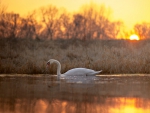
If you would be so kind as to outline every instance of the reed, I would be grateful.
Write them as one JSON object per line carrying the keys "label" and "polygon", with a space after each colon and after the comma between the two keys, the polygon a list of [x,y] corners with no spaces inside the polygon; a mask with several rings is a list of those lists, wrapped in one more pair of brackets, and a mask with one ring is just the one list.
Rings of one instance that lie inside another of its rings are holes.
{"label": "reed", "polygon": [[136,73],[150,73],[150,68],[149,70],[150,64],[150,40],[135,41],[123,40],[91,40],[85,41],[77,39],[71,39],[65,40],[61,39],[53,40],[46,40],[18,39],[0,38],[0,73],[8,73],[31,74],[38,74],[49,73],[54,74],[56,71],[56,66],[51,66],[49,70],[46,70],[46,63],[49,59],[53,58],[59,60],[62,65],[62,73],[72,68],[77,67],[83,67],[90,68],[96,70],[103,70],[103,74],[113,74]]}

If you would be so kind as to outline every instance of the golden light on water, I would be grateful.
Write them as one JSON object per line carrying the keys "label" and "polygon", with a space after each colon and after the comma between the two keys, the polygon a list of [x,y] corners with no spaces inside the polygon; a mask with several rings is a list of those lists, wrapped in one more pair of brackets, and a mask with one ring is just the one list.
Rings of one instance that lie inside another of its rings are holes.
{"label": "golden light on water", "polygon": [[117,104],[118,106],[111,108],[110,109],[111,113],[146,113],[150,112],[150,110],[145,107],[145,110],[143,105],[143,109],[139,102],[141,102],[141,100],[140,99],[132,98],[119,98],[116,100],[118,100]]}
{"label": "golden light on water", "polygon": [[[106,98],[104,103],[100,103],[94,102],[95,103],[83,102],[75,102],[75,103],[70,101],[58,100],[57,99],[52,101],[52,104],[50,101],[50,103],[46,100],[37,100],[35,106],[33,108],[34,111],[36,111],[36,113],[45,113],[46,111],[50,111],[56,113],[60,113],[58,112],[65,113],[70,112],[75,113],[77,111],[81,111],[85,112],[86,111],[88,113],[92,113],[96,112],[101,113],[99,112],[103,111],[103,113],[150,113],[150,111],[149,107],[150,103],[149,100],[145,100],[140,98],[133,98],[115,97],[113,98]],[[20,110],[20,108],[17,109]]]}
{"label": "golden light on water", "polygon": [[140,40],[139,36],[135,34],[132,35],[128,38],[131,40]]}

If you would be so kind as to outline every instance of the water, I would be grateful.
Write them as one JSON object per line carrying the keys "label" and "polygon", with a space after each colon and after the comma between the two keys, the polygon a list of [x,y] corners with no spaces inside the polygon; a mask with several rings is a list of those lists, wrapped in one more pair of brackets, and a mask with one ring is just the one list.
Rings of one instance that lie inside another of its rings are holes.
{"label": "water", "polygon": [[56,76],[44,75],[0,75],[0,113],[150,113],[150,76],[148,75],[106,75],[94,77],[78,78],[67,79],[62,79],[58,81]]}

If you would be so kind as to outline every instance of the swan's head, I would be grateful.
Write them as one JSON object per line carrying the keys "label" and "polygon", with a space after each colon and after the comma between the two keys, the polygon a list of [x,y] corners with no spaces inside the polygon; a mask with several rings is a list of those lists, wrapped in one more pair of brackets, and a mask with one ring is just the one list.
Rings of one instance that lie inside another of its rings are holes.
{"label": "swan's head", "polygon": [[49,66],[57,60],[51,59],[47,62],[47,66]]}

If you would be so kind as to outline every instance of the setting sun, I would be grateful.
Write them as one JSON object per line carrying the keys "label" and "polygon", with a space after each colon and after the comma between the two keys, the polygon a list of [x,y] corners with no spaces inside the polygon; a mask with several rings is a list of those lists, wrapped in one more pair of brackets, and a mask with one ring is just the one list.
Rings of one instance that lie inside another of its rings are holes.
{"label": "setting sun", "polygon": [[139,40],[139,36],[135,34],[134,34],[130,36],[130,40]]}

